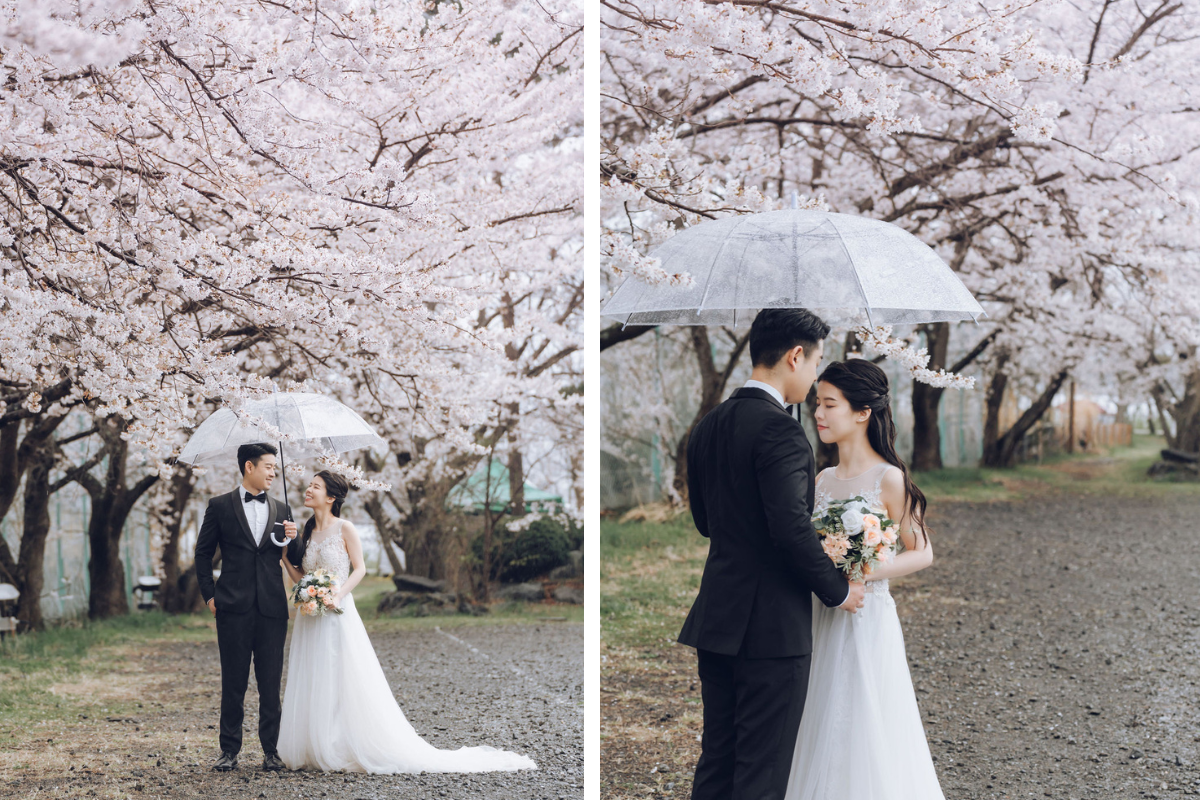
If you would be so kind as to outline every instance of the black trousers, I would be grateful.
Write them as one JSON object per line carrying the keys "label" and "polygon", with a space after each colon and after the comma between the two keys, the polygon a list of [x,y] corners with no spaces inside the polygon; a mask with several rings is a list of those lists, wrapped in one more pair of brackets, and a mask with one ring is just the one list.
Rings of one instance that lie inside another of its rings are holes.
{"label": "black trousers", "polygon": [[698,650],[703,712],[702,752],[696,768],[692,794],[693,800],[782,800],[786,792],[798,731],[807,693],[811,655],[785,658],[749,659],[742,655],[731,656]]}
{"label": "black trousers", "polygon": [[284,649],[289,619],[265,617],[255,610],[239,613],[217,610],[216,623],[221,666],[221,682],[220,747],[223,752],[238,754],[242,745],[242,727],[244,716],[244,699],[248,686],[250,666],[253,660],[259,698],[259,737],[264,754],[276,754],[282,708],[280,694]]}

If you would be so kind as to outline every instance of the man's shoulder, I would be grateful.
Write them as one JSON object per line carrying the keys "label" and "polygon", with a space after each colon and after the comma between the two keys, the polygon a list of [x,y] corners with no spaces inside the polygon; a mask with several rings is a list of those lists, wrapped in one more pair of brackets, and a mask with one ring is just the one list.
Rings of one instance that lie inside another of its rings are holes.
{"label": "man's shoulder", "polygon": [[793,416],[773,398],[766,396],[764,392],[751,395],[732,396],[721,404],[717,409],[724,409],[724,413],[736,415],[740,418],[761,420],[763,425],[770,426],[798,424]]}
{"label": "man's shoulder", "polygon": [[227,509],[236,498],[236,490],[227,492],[211,496],[208,501],[207,507],[211,509]]}

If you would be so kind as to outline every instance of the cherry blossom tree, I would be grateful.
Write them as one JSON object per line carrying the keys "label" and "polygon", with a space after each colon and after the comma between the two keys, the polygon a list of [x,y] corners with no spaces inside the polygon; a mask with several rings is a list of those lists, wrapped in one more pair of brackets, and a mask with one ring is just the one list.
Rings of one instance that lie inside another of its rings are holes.
{"label": "cherry blossom tree", "polygon": [[[572,308],[570,283],[578,282],[581,13],[570,4],[446,2],[365,5],[357,2],[285,3],[116,0],[109,2],[16,4],[7,8],[2,47],[7,117],[0,160],[4,323],[0,330],[0,423],[85,406],[99,430],[120,430],[105,447],[129,461],[134,488],[167,474],[185,431],[217,402],[236,406],[263,392],[305,385],[363,405],[410,469],[435,473],[458,453],[479,446],[473,431],[489,424],[496,404],[536,414],[560,395],[561,366],[578,345],[578,300]],[[100,569],[120,585],[115,549],[119,526],[93,554],[93,587]],[[100,479],[104,503],[125,507],[114,484],[75,470],[89,493]],[[504,354],[519,336],[536,341],[522,362]],[[93,616],[121,611],[124,601],[113,595]],[[511,326],[483,321],[509,306]]]}
{"label": "cherry blossom tree", "polygon": [[[936,324],[897,334],[918,349],[895,353],[910,368],[979,372],[997,401],[1014,386],[1034,393],[1034,411],[987,453],[991,463],[1008,462],[1014,446],[1048,406],[1062,381],[1116,336],[1109,333],[1154,284],[1147,266],[1181,243],[1182,221],[1194,201],[1188,191],[1195,134],[1193,45],[1185,35],[1192,13],[1168,2],[1148,11],[1106,2],[1079,4],[769,3],[740,2],[627,4],[606,2],[603,140],[604,253],[609,287],[628,274],[652,281],[687,281],[685,275],[665,275],[647,251],[679,228],[723,215],[799,205],[869,215],[903,226],[938,250],[985,306],[989,315],[979,326]],[[941,465],[936,419],[944,388],[919,378],[913,383],[915,466],[927,470]],[[603,344],[613,346],[646,330],[610,328]]]}

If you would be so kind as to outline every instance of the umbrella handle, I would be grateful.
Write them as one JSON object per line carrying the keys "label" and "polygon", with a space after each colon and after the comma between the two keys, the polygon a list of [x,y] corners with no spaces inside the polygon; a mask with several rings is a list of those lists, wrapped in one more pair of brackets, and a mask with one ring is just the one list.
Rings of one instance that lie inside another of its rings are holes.
{"label": "umbrella handle", "polygon": [[[287,548],[289,541],[286,537],[281,541],[276,538],[276,531],[273,529],[270,534],[272,543],[281,548]],[[281,527],[282,527],[282,523],[276,523]]]}
{"label": "umbrella handle", "polygon": [[[284,499],[285,505],[288,509],[288,521],[293,521],[290,510],[290,506],[287,502],[286,467],[283,456],[283,443],[279,442],[280,469],[284,491]],[[270,534],[272,543],[281,548],[286,548],[290,542],[285,536],[282,541],[276,538],[274,528]],[[282,527],[281,523],[276,524]]]}

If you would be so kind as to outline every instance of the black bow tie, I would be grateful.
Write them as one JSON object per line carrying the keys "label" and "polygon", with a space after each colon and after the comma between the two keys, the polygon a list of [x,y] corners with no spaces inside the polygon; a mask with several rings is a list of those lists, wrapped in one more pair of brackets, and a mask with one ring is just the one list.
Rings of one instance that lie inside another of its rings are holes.
{"label": "black bow tie", "polygon": [[266,503],[267,499],[267,494],[263,492],[257,495],[253,495],[247,491],[244,496],[244,502],[256,501]]}

